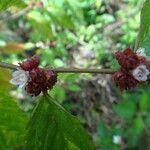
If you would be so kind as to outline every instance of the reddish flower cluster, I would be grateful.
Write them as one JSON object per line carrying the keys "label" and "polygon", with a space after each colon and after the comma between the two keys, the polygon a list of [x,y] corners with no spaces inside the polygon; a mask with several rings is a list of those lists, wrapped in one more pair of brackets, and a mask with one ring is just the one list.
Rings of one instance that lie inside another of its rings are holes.
{"label": "reddish flower cluster", "polygon": [[57,76],[56,72],[55,72],[52,70],[48,70],[41,68],[38,67],[40,62],[38,57],[37,56],[33,56],[33,57],[22,63],[20,63],[20,67],[24,70],[29,72],[29,76],[30,78],[26,86],[25,85],[25,90],[29,93],[36,96],[40,94],[41,92],[46,93],[48,89],[51,89],[53,87],[57,80]]}
{"label": "reddish flower cluster", "polygon": [[133,52],[132,49],[128,48],[126,49],[122,52],[116,52],[115,55],[116,58],[121,67],[120,70],[113,74],[115,75],[113,75],[114,81],[115,81],[117,86],[119,86],[119,88],[123,90],[124,89],[130,89],[136,87],[139,82],[140,81],[136,80],[130,72],[134,69],[141,64],[145,64],[146,62],[146,61],[145,57],[136,55],[137,54]]}
{"label": "reddish flower cluster", "polygon": [[126,49],[122,52],[117,52],[115,53],[116,59],[117,59],[119,64],[120,64],[122,68],[127,69],[132,69],[138,66],[139,64],[139,60],[137,56],[137,55],[134,54],[130,48],[129,48],[127,49]]}
{"label": "reddish flower cluster", "polygon": [[123,70],[120,70],[113,75],[114,81],[115,81],[117,86],[119,86],[119,88],[123,90],[126,89],[130,89],[134,87],[136,87],[139,82],[134,78],[133,77],[133,76],[127,73]]}

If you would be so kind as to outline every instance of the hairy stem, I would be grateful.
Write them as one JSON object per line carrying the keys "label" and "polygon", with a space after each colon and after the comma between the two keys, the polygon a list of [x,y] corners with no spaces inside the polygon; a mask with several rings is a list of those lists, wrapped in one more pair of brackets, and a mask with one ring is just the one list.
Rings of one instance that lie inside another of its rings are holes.
{"label": "hairy stem", "polygon": [[10,69],[14,70],[20,68],[19,66],[13,64],[3,63],[5,62],[0,62],[0,67],[3,68]]}
{"label": "hairy stem", "polygon": [[53,70],[59,73],[93,73],[108,74],[112,74],[116,71],[114,71],[110,69],[86,69],[72,68],[57,68],[53,69]]}
{"label": "hairy stem", "polygon": [[[52,69],[58,73],[92,73],[107,74],[112,74],[116,71],[109,69],[86,69],[72,68],[50,68]],[[20,68],[19,66],[15,65],[2,62],[0,62],[0,67],[3,68],[10,69],[14,70]]]}

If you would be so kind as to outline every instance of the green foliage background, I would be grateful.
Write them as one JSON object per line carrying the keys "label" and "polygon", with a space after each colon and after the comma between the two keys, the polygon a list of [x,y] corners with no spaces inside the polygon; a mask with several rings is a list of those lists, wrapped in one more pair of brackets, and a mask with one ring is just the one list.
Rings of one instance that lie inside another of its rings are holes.
{"label": "green foliage background", "polygon": [[[104,75],[74,74],[59,74],[58,84],[49,93],[56,101],[54,102],[46,97],[39,101],[34,97],[30,96],[13,86],[9,85],[10,76],[11,72],[9,72],[4,69],[0,69],[0,150],[21,150],[25,148],[25,143],[27,142],[28,149],[34,149],[39,150],[43,148],[47,149],[62,150],[66,149],[73,150],[89,150],[93,149],[87,134],[76,119],[57,104],[58,102],[68,111],[72,114],[78,117],[84,128],[89,132],[92,137],[95,148],[99,150],[144,150],[149,150],[150,126],[150,108],[149,104],[150,90],[149,85],[139,87],[131,91],[123,92],[116,88],[110,76]],[[146,0],[142,10],[143,0],[107,0],[40,0],[26,0],[22,1],[4,0],[0,0],[0,61],[12,63],[17,63],[35,54],[40,55],[41,61],[41,66],[64,67],[81,67],[88,68],[92,67],[103,68],[118,68],[117,64],[114,59],[112,54],[117,50],[122,50],[127,47],[134,47],[135,51],[139,47],[145,47],[147,55],[150,55],[149,49],[150,47],[150,18],[149,14],[150,6],[150,0]],[[121,137],[122,140],[120,144],[114,144],[113,137],[117,135]],[[30,117],[31,119],[27,129],[28,130],[27,141],[24,140],[26,125]],[[41,110],[41,113],[31,115],[34,107],[39,102],[34,112]],[[50,122],[54,122],[50,126],[46,125]],[[50,143],[49,139],[55,139]],[[141,20],[140,17],[140,10],[141,12]]]}

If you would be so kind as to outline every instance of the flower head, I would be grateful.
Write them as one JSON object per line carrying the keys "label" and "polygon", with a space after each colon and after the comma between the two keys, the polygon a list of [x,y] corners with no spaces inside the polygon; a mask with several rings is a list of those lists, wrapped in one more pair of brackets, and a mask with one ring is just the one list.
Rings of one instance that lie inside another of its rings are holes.
{"label": "flower head", "polygon": [[132,71],[132,74],[135,79],[139,81],[147,81],[148,77],[148,76],[150,73],[150,72],[146,67],[145,65],[140,65]]}
{"label": "flower head", "polygon": [[31,79],[25,88],[25,89],[27,92],[36,96],[40,94],[41,92],[45,92],[43,93],[47,92],[47,90],[52,88],[55,84],[57,81],[57,76],[56,72],[55,72],[51,70],[46,70],[41,68],[38,68],[31,70],[29,73]]}
{"label": "flower head", "polygon": [[115,55],[117,60],[121,67],[122,68],[113,75],[114,81],[115,81],[117,86],[118,86],[122,89],[129,89],[135,87],[138,83],[143,82],[148,80],[148,75],[149,77],[150,72],[147,68],[148,60],[145,54],[145,50],[144,48],[140,48],[134,53],[129,47],[122,52],[116,52]]}
{"label": "flower head", "polygon": [[21,87],[25,87],[24,89],[29,93],[36,96],[40,94],[41,92],[46,93],[48,89],[51,89],[53,87],[57,80],[57,73],[55,71],[47,69],[45,69],[38,67],[39,63],[40,62],[38,57],[37,56],[33,56],[33,57],[27,60],[20,64],[21,69],[19,71],[15,71],[13,74],[13,79],[11,81],[12,84],[19,85]]}

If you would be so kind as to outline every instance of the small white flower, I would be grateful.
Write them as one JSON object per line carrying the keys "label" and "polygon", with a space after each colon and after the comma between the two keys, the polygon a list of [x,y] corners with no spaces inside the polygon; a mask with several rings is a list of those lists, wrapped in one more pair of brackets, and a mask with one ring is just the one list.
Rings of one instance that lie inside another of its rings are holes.
{"label": "small white flower", "polygon": [[121,144],[122,139],[120,135],[113,135],[113,143],[116,144]]}
{"label": "small white flower", "polygon": [[21,69],[18,70],[14,72],[13,71],[12,78],[10,81],[11,84],[18,85],[20,89],[21,88],[24,88],[27,83],[27,82],[29,79],[29,72],[28,71],[20,70]]}
{"label": "small white flower", "polygon": [[146,57],[144,56],[146,56],[145,52],[145,48],[139,48],[136,52],[137,55],[140,56]]}
{"label": "small white flower", "polygon": [[149,70],[147,69],[145,65],[139,65],[138,67],[134,69],[132,73],[135,79],[137,79],[139,81],[146,81],[148,78],[149,73],[150,74]]}

